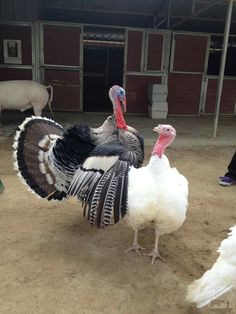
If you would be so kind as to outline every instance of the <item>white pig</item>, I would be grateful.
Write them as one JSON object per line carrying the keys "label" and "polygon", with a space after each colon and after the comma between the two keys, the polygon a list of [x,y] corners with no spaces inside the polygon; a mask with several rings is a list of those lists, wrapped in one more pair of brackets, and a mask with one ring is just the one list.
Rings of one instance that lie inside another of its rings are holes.
{"label": "white pig", "polygon": [[[48,103],[50,111],[52,112],[51,107],[51,103],[53,96],[53,90],[52,86],[45,86],[33,81],[27,80],[13,80],[11,81],[4,81],[0,82],[0,116],[1,114],[1,110],[7,109],[8,110],[17,110],[24,111],[32,107],[34,112],[34,115],[38,116],[42,116],[42,110]],[[51,89],[50,94],[50,98],[48,93],[47,88]]]}

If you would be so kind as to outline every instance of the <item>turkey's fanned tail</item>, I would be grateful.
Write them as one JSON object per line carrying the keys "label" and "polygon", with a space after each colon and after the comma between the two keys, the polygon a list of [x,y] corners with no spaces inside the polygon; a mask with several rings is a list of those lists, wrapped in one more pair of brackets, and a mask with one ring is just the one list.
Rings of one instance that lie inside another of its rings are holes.
{"label": "turkey's fanned tail", "polygon": [[46,118],[32,116],[32,117],[25,119],[23,123],[19,127],[19,131],[17,131],[14,140],[13,148],[14,148],[13,156],[15,160],[14,164],[15,170],[18,170],[18,175],[21,179],[28,187],[31,192],[35,192],[40,198],[48,198],[48,200],[55,199],[62,199],[65,195],[65,193],[56,189],[54,185],[56,180],[49,161],[50,155],[50,151],[57,139],[63,135],[64,130],[59,124],[50,119]]}

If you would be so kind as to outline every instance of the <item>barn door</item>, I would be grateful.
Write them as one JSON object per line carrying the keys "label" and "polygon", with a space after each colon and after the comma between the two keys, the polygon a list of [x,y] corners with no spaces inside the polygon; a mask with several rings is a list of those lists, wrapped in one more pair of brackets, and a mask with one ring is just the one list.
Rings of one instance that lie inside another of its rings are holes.
{"label": "barn door", "polygon": [[89,112],[112,112],[112,106],[108,94],[109,89],[114,85],[123,85],[123,73],[124,51],[124,41],[125,37],[123,28],[95,27],[87,25],[84,26],[83,39],[83,89],[84,111]]}
{"label": "barn door", "polygon": [[167,65],[166,63],[165,52],[167,48],[164,43],[165,38],[167,42],[168,32],[151,31],[134,29],[128,29],[126,32],[126,44],[125,61],[124,80],[127,93],[127,111],[134,113],[147,114],[149,105],[147,95],[148,84],[159,84],[164,83],[163,78],[166,74]]}
{"label": "barn door", "polygon": [[81,88],[82,66],[81,68],[82,31],[81,26],[66,24],[60,24],[42,23],[40,27],[41,36],[40,45],[40,56],[43,81],[45,85],[52,85],[54,90],[53,107],[55,110],[66,111],[78,111],[82,110],[82,100]]}
{"label": "barn door", "polygon": [[203,81],[203,75],[206,71],[206,57],[208,41],[208,36],[205,35],[195,34],[173,33],[170,71],[168,81],[169,92],[168,96],[169,114],[198,115],[199,113],[199,109],[201,97],[201,92]]}

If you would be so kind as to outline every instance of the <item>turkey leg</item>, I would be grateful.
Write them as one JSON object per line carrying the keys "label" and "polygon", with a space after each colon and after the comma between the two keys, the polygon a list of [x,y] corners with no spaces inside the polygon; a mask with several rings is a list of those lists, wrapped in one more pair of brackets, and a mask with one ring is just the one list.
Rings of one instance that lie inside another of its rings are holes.
{"label": "turkey leg", "polygon": [[124,252],[126,253],[131,250],[135,251],[139,256],[142,256],[141,252],[139,251],[145,249],[145,248],[140,246],[138,243],[138,229],[135,229],[134,232],[134,239],[132,244],[130,248],[129,248]]}
{"label": "turkey leg", "polygon": [[165,261],[164,257],[163,259],[162,257],[159,253],[158,247],[159,239],[160,234],[158,228],[155,228],[155,243],[153,251],[149,252],[151,253],[145,254],[143,255],[152,257],[151,264],[153,264],[154,263],[156,258],[161,258],[159,259],[163,261],[164,263]]}

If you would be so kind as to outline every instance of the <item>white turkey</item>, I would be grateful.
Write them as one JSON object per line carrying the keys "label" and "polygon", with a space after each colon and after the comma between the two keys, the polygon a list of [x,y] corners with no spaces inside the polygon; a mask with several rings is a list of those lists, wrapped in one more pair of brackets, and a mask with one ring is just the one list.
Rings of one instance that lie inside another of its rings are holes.
{"label": "white turkey", "polygon": [[[141,255],[140,250],[142,248],[138,243],[138,233],[139,229],[148,225],[154,226],[155,230],[155,245],[153,251],[148,255],[152,257],[152,263],[154,263],[156,257],[160,257],[158,246],[159,236],[167,233],[171,233],[175,231],[182,225],[185,220],[188,203],[188,182],[186,178],[178,172],[177,168],[171,168],[167,157],[164,155],[165,149],[174,139],[176,135],[175,129],[169,125],[160,125],[152,130],[159,133],[159,137],[155,145],[149,162],[145,167],[137,168],[130,166],[130,154],[125,148],[118,144],[113,143],[111,147],[108,145],[102,145],[95,148],[93,158],[88,158],[76,172],[69,188],[69,193],[72,197],[76,195],[84,204],[84,214],[91,224],[95,224],[99,227],[104,227],[118,222],[120,218],[126,215],[126,220],[130,226],[134,229],[134,240],[131,248]],[[104,156],[103,149],[107,151],[105,158]]]}
{"label": "white turkey", "polygon": [[31,117],[26,119],[20,126],[15,138],[13,147],[15,148],[14,156],[16,161],[15,168],[19,171],[19,175],[31,190],[43,198],[60,200],[66,197],[68,188],[75,171],[86,158],[88,158],[96,146],[113,141],[117,141],[129,151],[132,158],[131,163],[137,167],[141,166],[144,156],[144,152],[143,139],[135,129],[127,125],[123,116],[122,107],[126,110],[126,96],[125,91],[122,87],[115,85],[109,91],[109,96],[113,106],[113,115],[108,117],[102,125],[98,128],[92,128],[84,124],[76,124],[65,131],[59,124],[46,118],[38,117]]}
{"label": "white turkey", "polygon": [[212,268],[203,274],[201,278],[195,281],[190,285],[188,286],[187,299],[190,302],[195,302],[198,308],[200,308],[208,304],[231,289],[236,288],[236,225],[229,229],[230,231],[229,236],[221,242],[220,246],[217,250],[220,254]]}

